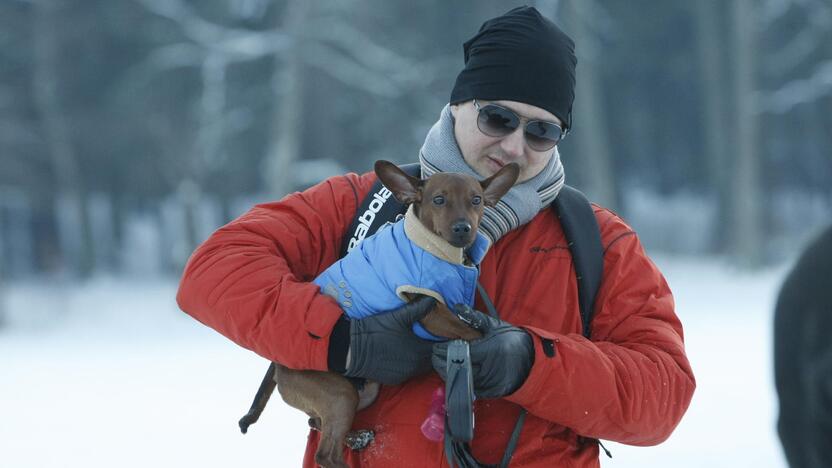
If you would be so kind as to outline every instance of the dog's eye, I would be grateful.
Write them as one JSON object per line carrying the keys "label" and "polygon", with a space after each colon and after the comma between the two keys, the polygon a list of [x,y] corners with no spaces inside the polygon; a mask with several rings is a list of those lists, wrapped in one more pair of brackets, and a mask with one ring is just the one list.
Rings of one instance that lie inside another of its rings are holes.
{"label": "dog's eye", "polygon": [[433,203],[436,205],[443,205],[445,202],[445,198],[442,196],[435,196],[433,199]]}
{"label": "dog's eye", "polygon": [[481,201],[481,197],[479,196],[474,196],[472,200],[472,204],[475,205],[480,205]]}

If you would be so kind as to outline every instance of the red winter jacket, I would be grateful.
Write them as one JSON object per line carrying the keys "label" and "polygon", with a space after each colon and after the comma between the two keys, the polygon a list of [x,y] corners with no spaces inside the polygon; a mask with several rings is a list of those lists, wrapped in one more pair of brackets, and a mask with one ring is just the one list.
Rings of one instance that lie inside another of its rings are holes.
{"label": "red winter jacket", "polygon": [[[592,342],[582,336],[576,280],[563,232],[552,210],[544,210],[527,224],[507,234],[493,246],[482,263],[480,280],[503,319],[532,333],[535,346],[534,364],[526,383],[514,393],[502,399],[476,401],[476,429],[472,452],[483,463],[499,463],[522,406],[529,412],[512,461],[512,467],[599,467],[599,448],[589,437],[636,445],[653,445],[664,441],[672,432],[689,405],[696,383],[684,351],[682,326],[674,311],[673,297],[662,275],[646,255],[635,233],[614,213],[595,206],[604,249],[604,272],[592,327]],[[305,191],[289,195],[281,201],[258,206],[216,232],[192,254],[183,276],[177,298],[181,309],[242,346],[291,368],[326,370],[330,332],[342,312],[332,299],[323,295],[311,280],[338,258],[341,239],[376,178],[370,173],[335,177]],[[377,439],[361,452],[347,452],[347,461],[353,467],[411,467],[446,466],[442,445],[425,439],[420,430],[433,391],[442,381],[433,373],[398,386],[383,386],[377,402],[356,416],[354,428],[374,428]],[[318,433],[309,437],[304,467],[313,467]],[[555,355],[549,358],[541,348],[541,337],[555,342]]]}

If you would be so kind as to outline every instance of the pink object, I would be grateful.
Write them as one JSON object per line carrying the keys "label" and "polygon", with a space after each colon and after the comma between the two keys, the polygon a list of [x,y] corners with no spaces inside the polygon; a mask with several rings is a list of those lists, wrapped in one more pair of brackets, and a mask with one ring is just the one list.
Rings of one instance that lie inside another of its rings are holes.
{"label": "pink object", "polygon": [[432,393],[431,405],[427,416],[421,426],[421,430],[424,436],[431,441],[438,442],[442,440],[444,436],[445,404],[445,392],[444,387],[439,387]]}

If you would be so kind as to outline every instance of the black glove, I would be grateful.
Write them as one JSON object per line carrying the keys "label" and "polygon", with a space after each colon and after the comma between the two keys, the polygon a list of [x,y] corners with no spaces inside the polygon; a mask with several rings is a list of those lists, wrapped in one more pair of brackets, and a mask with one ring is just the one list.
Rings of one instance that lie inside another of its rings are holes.
{"label": "black glove", "polygon": [[[329,368],[346,376],[369,379],[387,385],[397,385],[415,376],[427,373],[431,368],[431,351],[433,343],[420,338],[413,333],[412,326],[436,306],[436,300],[426,295],[395,310],[356,320],[348,320],[342,317],[336,325],[330,338],[329,359]],[[349,340],[345,339],[348,326]]]}
{"label": "black glove", "polygon": [[[457,304],[454,309],[462,321],[470,324],[483,333],[483,337],[469,343],[474,391],[478,398],[498,398],[513,393],[525,382],[534,361],[534,349],[531,336],[526,332],[508,323],[489,316],[462,304]],[[432,363],[434,368],[444,380],[446,376],[448,343],[438,343],[433,346]]]}

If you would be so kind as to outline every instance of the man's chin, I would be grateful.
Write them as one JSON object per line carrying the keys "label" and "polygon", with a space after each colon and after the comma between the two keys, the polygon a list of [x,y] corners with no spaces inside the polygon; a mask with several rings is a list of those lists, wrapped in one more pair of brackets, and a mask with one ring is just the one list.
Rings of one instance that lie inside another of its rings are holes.
{"label": "man's chin", "polygon": [[[472,165],[471,161],[466,160],[466,162],[470,168],[474,170],[480,177],[485,178],[493,176],[503,166],[498,162],[493,160],[487,156],[480,156]],[[523,176],[521,168],[521,177]]]}
{"label": "man's chin", "polygon": [[478,160],[476,165],[472,167],[477,174],[484,178],[490,177],[496,173],[500,168],[501,166],[487,157],[483,157]]}

